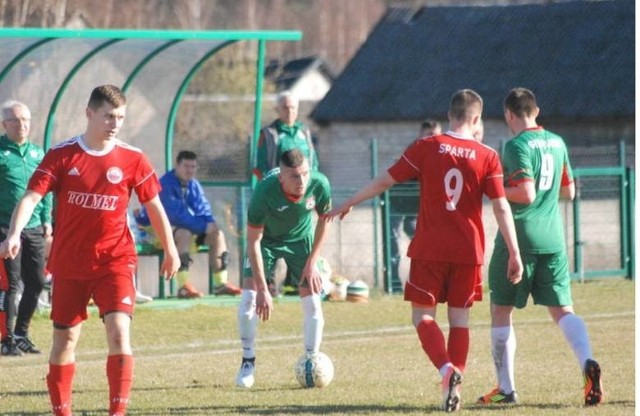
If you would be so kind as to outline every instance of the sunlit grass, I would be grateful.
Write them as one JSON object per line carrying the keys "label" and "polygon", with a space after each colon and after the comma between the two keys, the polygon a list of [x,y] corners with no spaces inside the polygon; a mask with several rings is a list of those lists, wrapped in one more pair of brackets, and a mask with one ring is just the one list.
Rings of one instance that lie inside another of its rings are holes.
{"label": "sunlit grass", "polygon": [[[336,370],[334,381],[327,388],[306,390],[299,387],[292,367],[302,351],[300,303],[290,300],[278,302],[272,321],[259,325],[256,383],[252,390],[238,390],[233,383],[240,361],[240,348],[236,330],[236,307],[230,301],[221,307],[214,298],[191,302],[185,309],[183,301],[168,300],[138,307],[133,324],[133,341],[136,357],[135,381],[129,415],[229,415],[236,414],[277,415],[367,414],[412,415],[440,412],[439,376],[422,351],[410,322],[410,306],[398,296],[373,295],[368,304],[324,303],[326,324],[323,350],[333,359]],[[515,314],[518,345],[516,375],[521,404],[502,409],[499,415],[632,415],[635,411],[635,364],[634,359],[635,283],[617,278],[572,285],[576,311],[585,318],[591,335],[594,352],[603,369],[607,402],[595,410],[582,407],[581,376],[577,362],[558,328],[551,322],[544,308],[532,305]],[[48,397],[44,380],[48,358],[44,355],[15,358],[0,357],[0,415],[39,415],[48,413]],[[74,415],[106,415],[107,391],[103,326],[94,313],[84,326],[78,352],[78,369],[74,387]],[[475,305],[472,311],[472,344],[463,385],[463,415],[490,414],[497,410],[476,405],[473,400],[493,387],[495,378],[490,353],[488,300]],[[46,350],[50,347],[50,323],[46,315],[39,315],[33,322],[32,335],[39,346]],[[439,317],[440,323],[447,317],[444,308]]]}

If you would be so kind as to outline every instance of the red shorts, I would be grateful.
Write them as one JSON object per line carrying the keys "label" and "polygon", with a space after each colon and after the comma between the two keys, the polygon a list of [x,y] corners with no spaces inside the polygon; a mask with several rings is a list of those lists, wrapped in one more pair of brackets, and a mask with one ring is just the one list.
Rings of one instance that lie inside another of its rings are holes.
{"label": "red shorts", "polygon": [[404,294],[404,299],[421,305],[434,306],[438,303],[447,303],[450,307],[467,308],[472,306],[474,301],[482,301],[482,266],[415,260],[411,259],[410,276],[405,285]]}
{"label": "red shorts", "polygon": [[130,268],[124,267],[119,271],[115,271],[108,275],[94,279],[75,279],[53,278],[52,291],[52,307],[50,318],[55,324],[66,326],[75,326],[88,318],[87,307],[92,297],[101,317],[108,313],[116,311],[124,312],[131,316],[134,310],[135,298],[134,276]]}

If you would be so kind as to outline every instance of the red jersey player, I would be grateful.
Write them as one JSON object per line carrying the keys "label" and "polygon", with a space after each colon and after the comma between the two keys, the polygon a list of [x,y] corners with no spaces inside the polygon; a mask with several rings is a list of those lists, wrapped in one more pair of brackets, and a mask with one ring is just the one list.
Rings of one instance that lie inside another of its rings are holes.
{"label": "red jersey player", "polygon": [[93,299],[104,322],[108,346],[107,369],[110,396],[109,415],[125,415],[133,377],[133,360],[130,342],[130,323],[135,301],[134,275],[137,259],[133,241],[127,225],[126,212],[132,190],[147,210],[165,253],[160,272],[170,279],[177,272],[180,262],[172,237],[171,228],[158,196],[159,184],[156,174],[148,159],[141,151],[118,140],[117,135],[125,119],[126,99],[121,90],[110,84],[93,89],[86,109],[87,125],[85,133],[61,143],[50,149],[30,180],[27,191],[14,211],[8,236],[0,248],[0,253],[14,257],[20,247],[20,233],[36,205],[47,192],[54,192],[57,202],[55,218],[56,232],[48,265],[55,281],[52,299],[53,343],[49,359],[49,372],[46,379],[54,415],[71,415],[71,395],[75,366],[75,349],[80,335],[82,323],[87,317],[87,304]]}
{"label": "red jersey player", "polygon": [[[481,126],[482,98],[474,91],[466,89],[455,93],[451,100],[448,115],[451,129],[444,134],[419,139],[407,148],[399,160],[385,172],[374,179],[340,206],[329,212],[328,216],[344,218],[355,205],[384,191],[396,183],[417,179],[420,183],[420,202],[416,231],[408,250],[408,255],[411,259],[410,274],[405,286],[404,298],[412,303],[412,318],[424,351],[442,376],[443,408],[448,412],[458,410],[460,405],[459,388],[469,348],[469,309],[474,301],[482,299],[482,280],[481,269],[484,251],[484,236],[482,220],[482,199],[484,193],[490,198],[500,231],[504,235],[509,251],[509,279],[514,283],[521,279],[522,269],[511,211],[504,194],[502,171],[498,155],[494,150],[474,140],[473,136]],[[447,343],[435,319],[437,304],[447,302],[450,331]]]}

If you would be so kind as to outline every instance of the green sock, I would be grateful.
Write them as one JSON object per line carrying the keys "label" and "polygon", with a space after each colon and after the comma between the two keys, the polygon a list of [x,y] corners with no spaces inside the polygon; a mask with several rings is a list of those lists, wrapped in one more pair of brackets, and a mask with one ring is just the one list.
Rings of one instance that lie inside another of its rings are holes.
{"label": "green sock", "polygon": [[215,287],[221,286],[222,285],[228,282],[228,273],[227,269],[216,272],[212,272],[212,276],[214,283]]}
{"label": "green sock", "polygon": [[182,287],[188,282],[189,278],[188,272],[187,270],[178,271],[176,275],[177,282],[180,289]]}

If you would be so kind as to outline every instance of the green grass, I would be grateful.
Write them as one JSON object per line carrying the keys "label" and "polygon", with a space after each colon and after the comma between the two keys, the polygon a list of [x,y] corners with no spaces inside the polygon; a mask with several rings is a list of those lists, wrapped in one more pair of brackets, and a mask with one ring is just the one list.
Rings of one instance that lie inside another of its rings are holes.
{"label": "green grass", "polygon": [[[136,357],[135,379],[129,415],[230,415],[237,414],[272,415],[289,414],[312,415],[425,414],[440,413],[439,376],[424,354],[410,323],[410,307],[398,296],[373,296],[368,304],[324,303],[326,323],[323,350],[333,359],[336,370],[334,381],[327,388],[306,390],[298,387],[292,367],[302,351],[300,303],[283,299],[277,304],[272,320],[259,326],[256,383],[252,390],[239,390],[234,385],[235,374],[240,362],[240,348],[236,332],[236,300],[206,299],[188,302],[174,300],[158,301],[137,308],[133,326],[133,341]],[[635,283],[615,278],[572,285],[576,311],[586,319],[595,355],[603,369],[606,403],[594,409],[582,407],[582,382],[578,364],[558,328],[551,322],[544,308],[532,305],[515,314],[518,346],[516,377],[521,404],[504,408],[484,407],[474,404],[474,399],[493,387],[495,378],[490,353],[488,300],[477,304],[472,309],[472,344],[462,390],[463,408],[460,415],[631,415],[635,413],[635,364],[634,360],[635,320]],[[14,358],[0,357],[0,415],[48,415],[48,397],[44,380],[47,370],[47,359],[45,355]],[[78,369],[74,385],[74,415],[106,415],[107,394],[104,330],[94,311],[84,327],[78,350]],[[38,345],[46,350],[50,347],[50,322],[45,314],[34,318],[32,336]],[[441,308],[439,321],[443,322],[447,313]]]}

